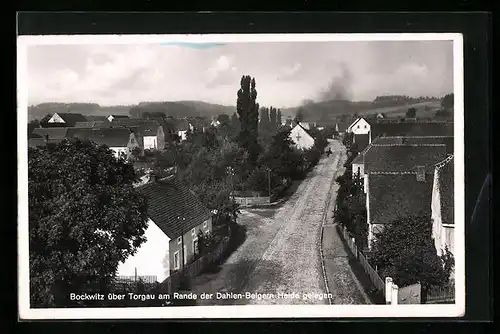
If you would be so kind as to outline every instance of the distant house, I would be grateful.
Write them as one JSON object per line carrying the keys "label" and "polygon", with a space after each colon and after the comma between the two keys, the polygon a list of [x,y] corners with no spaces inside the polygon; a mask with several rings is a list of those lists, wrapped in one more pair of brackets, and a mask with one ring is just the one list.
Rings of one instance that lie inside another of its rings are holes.
{"label": "distant house", "polygon": [[[186,140],[187,138],[187,133],[191,131],[192,132],[195,128],[191,122],[186,119],[179,119],[174,122],[174,125],[178,135],[181,139],[182,140]],[[218,121],[220,125],[220,123],[218,120],[217,123]]]}
{"label": "distant house", "polygon": [[110,122],[112,122],[117,119],[129,119],[129,116],[125,115],[119,115],[113,114],[115,115],[108,115],[106,119]]}
{"label": "distant house", "polygon": [[352,144],[356,144],[358,152],[359,151],[363,150],[367,145],[371,143],[371,139],[370,134],[371,126],[366,119],[362,118],[358,118],[348,127],[347,132],[352,134]]}
{"label": "distant house", "polygon": [[384,119],[385,117],[386,116],[382,113],[378,113],[377,115],[376,113],[376,118],[379,119]]}
{"label": "distant house", "polygon": [[450,156],[436,165],[434,174],[432,194],[431,205],[433,228],[433,237],[435,244],[437,254],[441,256],[446,248],[455,255],[454,230],[454,175],[453,156]]}
{"label": "distant house", "polygon": [[133,276],[136,272],[142,276],[156,276],[157,282],[162,282],[175,272],[181,270],[198,251],[198,232],[207,233],[212,231],[212,220],[210,210],[203,205],[196,195],[173,178],[156,180],[137,188],[140,192],[146,196],[148,203],[148,217],[147,228],[145,232],[146,242],[142,244],[135,255],[131,256],[118,266],[117,274],[121,276]]}
{"label": "distant house", "polygon": [[212,120],[210,124],[211,127],[217,127],[221,125],[221,122],[215,118],[213,119]]}
{"label": "distant house", "polygon": [[432,175],[435,171],[435,164],[446,158],[446,146],[441,144],[437,145],[370,145],[364,155],[364,188],[366,195],[366,204],[368,227],[368,246],[370,247],[377,233],[382,232],[385,225],[398,219],[410,216],[420,216],[431,217],[431,200],[433,181]]}
{"label": "distant house", "polygon": [[149,150],[154,149],[163,150],[165,147],[165,134],[163,126],[161,125],[159,121],[150,119],[151,120],[139,119],[115,119],[113,122],[113,127],[123,127],[128,128],[135,132],[140,145],[142,149]]}
{"label": "distant house", "polygon": [[71,128],[67,130],[67,138],[78,138],[84,140],[90,140],[99,145],[106,145],[113,151],[116,157],[122,156],[128,158],[131,156],[132,152],[136,147],[140,147],[135,135],[132,131],[126,128]]}
{"label": "distant house", "polygon": [[291,140],[294,144],[294,145],[297,149],[301,149],[306,150],[310,149],[314,146],[315,142],[315,140],[301,124],[300,123],[293,127],[289,134],[290,141]]}
{"label": "distant house", "polygon": [[75,123],[78,122],[83,122],[87,121],[86,117],[84,115],[77,113],[54,113],[50,119],[48,120],[46,125],[50,127],[51,126],[74,127]]}

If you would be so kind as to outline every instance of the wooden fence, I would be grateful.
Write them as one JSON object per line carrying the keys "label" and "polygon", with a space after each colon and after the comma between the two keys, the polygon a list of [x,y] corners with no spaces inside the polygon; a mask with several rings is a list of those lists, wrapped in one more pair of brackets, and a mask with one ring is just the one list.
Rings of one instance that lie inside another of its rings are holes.
{"label": "wooden fence", "polygon": [[454,303],[455,299],[455,289],[454,285],[450,285],[452,286],[442,287],[434,287],[429,290],[427,294],[426,300],[426,304],[441,303]]}
{"label": "wooden fence", "polygon": [[341,235],[352,253],[359,262],[375,288],[379,291],[385,293],[385,281],[381,278],[373,267],[369,263],[365,256],[359,251],[354,238],[350,237],[348,231],[343,227],[336,225],[341,233]]}

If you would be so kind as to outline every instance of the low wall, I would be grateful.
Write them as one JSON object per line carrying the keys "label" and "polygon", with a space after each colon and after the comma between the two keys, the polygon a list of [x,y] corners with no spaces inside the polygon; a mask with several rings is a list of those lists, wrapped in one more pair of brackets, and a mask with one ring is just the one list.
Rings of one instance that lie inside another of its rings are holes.
{"label": "low wall", "polygon": [[261,205],[270,204],[270,197],[266,196],[267,197],[234,197],[235,202],[240,205],[243,206]]}

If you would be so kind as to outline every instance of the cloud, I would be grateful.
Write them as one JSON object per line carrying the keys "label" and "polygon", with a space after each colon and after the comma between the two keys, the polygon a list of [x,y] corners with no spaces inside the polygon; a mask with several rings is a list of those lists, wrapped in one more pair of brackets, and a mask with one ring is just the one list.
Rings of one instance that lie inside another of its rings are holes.
{"label": "cloud", "polygon": [[277,78],[280,81],[291,81],[297,79],[299,79],[303,68],[301,64],[297,62],[287,66],[283,66],[279,71]]}
{"label": "cloud", "polygon": [[207,69],[206,74],[207,79],[206,86],[209,87],[214,87],[234,83],[238,78],[238,70],[234,63],[233,58],[225,55],[221,55],[217,59],[212,66]]}

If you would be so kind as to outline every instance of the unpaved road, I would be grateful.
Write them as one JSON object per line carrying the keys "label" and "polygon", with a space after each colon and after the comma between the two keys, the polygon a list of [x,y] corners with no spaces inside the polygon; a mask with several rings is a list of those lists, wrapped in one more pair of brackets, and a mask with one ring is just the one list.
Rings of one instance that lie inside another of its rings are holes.
{"label": "unpaved road", "polygon": [[[326,293],[320,255],[322,222],[334,189],[331,187],[334,180],[342,146],[338,141],[330,141],[330,147],[334,153],[329,157],[324,157],[300,185],[293,196],[274,212],[267,210],[244,210],[239,218],[239,223],[247,228],[245,241],[226,261],[217,272],[196,277],[193,282],[193,292],[200,294],[204,293],[228,292],[245,294],[247,292],[263,294],[295,293],[301,298],[241,299],[221,299],[199,300],[200,305],[249,304],[327,304],[328,300],[319,296]],[[304,294],[317,294],[310,299],[303,299]]]}

